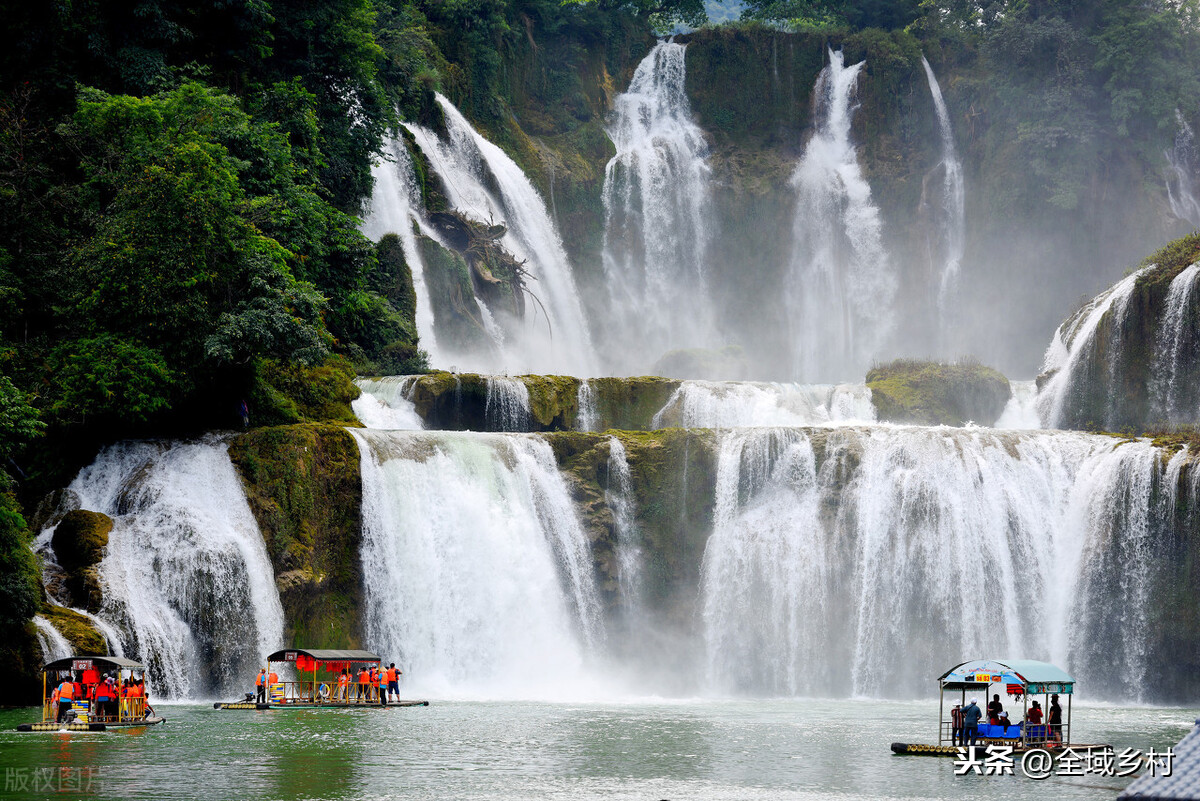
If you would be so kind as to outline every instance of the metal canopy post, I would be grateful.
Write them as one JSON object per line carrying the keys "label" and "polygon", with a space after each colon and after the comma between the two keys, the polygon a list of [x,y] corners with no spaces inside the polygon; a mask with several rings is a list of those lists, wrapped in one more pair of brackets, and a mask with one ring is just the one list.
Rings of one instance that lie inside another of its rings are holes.
{"label": "metal canopy post", "polygon": [[[944,722],[944,682],[939,682],[940,687],[939,698],[939,725],[938,730],[939,746],[943,745],[943,734],[942,734]],[[953,722],[951,722],[951,727],[953,732]]]}

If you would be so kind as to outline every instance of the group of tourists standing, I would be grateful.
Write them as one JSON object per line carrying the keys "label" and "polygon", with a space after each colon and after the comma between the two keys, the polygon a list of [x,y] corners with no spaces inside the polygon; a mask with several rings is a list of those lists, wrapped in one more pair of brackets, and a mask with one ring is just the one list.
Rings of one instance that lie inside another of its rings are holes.
{"label": "group of tourists standing", "polygon": [[63,722],[72,709],[82,707],[82,701],[87,701],[89,716],[93,722],[118,721],[121,715],[121,700],[126,699],[144,699],[148,698],[143,679],[137,678],[121,679],[117,673],[102,674],[95,668],[77,672],[68,672],[61,682],[54,688],[50,696],[51,716],[56,722]]}
{"label": "group of tourists standing", "polygon": [[[972,746],[977,744],[979,737],[979,724],[984,714],[977,704],[977,699],[972,698],[965,706],[955,705],[950,712],[952,746]],[[1043,711],[1038,701],[1033,700],[1026,714],[1026,719],[1015,724],[1011,723],[997,693],[993,695],[993,700],[987,704],[987,718],[990,725],[1007,727],[1015,725],[1019,728],[1028,725],[1040,725],[1043,721]],[[1062,713],[1057,694],[1051,694],[1048,713],[1045,718],[1048,729],[1046,739],[1050,742],[1062,743]]]}
{"label": "group of tourists standing", "polygon": [[[399,700],[399,681],[402,671],[396,667],[395,663],[391,663],[388,667],[364,666],[355,673],[349,668],[344,668],[337,675],[336,684],[327,700],[337,703],[377,703],[382,705]],[[262,668],[256,679],[257,703],[267,703],[267,690],[279,682],[278,675],[272,670],[269,674],[266,668]]]}

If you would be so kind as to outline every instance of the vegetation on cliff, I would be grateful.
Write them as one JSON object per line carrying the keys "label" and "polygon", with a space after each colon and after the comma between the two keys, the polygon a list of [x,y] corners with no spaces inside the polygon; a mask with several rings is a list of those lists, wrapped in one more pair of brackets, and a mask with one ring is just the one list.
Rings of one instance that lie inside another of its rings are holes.
{"label": "vegetation on cliff", "polygon": [[362,571],[359,555],[361,535],[361,483],[359,453],[353,437],[341,426],[308,424],[257,429],[237,436],[230,444],[229,453],[242,478],[247,498],[265,540],[274,571],[285,618],[285,642],[301,647],[360,648],[363,629],[360,606]]}
{"label": "vegetation on cliff", "polygon": [[867,374],[866,381],[879,420],[888,422],[960,426],[970,422],[987,426],[993,425],[1000,416],[1011,395],[1011,389],[1007,378],[992,368],[966,361],[951,364],[925,361],[900,359],[871,369]]}

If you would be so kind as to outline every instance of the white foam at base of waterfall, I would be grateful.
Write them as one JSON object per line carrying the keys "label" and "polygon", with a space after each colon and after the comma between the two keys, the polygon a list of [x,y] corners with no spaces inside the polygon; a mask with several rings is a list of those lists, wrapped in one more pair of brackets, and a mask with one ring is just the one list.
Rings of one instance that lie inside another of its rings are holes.
{"label": "white foam at base of waterfall", "polygon": [[579,698],[597,693],[602,685],[587,673],[587,659],[603,638],[589,547],[549,445],[534,437],[467,433],[387,433],[366,430],[353,432],[360,445],[363,481],[363,562],[367,645],[403,667],[414,691],[442,697],[525,698]]}
{"label": "white foam at base of waterfall", "polygon": [[1022,430],[1034,430],[1042,428],[1041,420],[1038,414],[1036,403],[1038,390],[1035,379],[1023,381],[1010,381],[1011,396],[1001,415],[996,421],[993,427],[997,429]]}
{"label": "white foam at base of waterfall", "polygon": [[266,548],[224,444],[212,439],[194,443],[128,442],[106,448],[70,485],[82,508],[107,514],[115,523],[98,569],[105,599],[98,617],[119,633],[125,654],[147,663],[155,693],[168,698],[191,698],[242,691],[247,677],[267,654],[283,645],[283,614]]}
{"label": "white foam at base of waterfall", "polygon": [[684,381],[656,414],[651,423],[652,428],[672,427],[723,428],[754,426],[804,426],[838,424],[859,424],[875,422],[876,416],[869,389],[863,384],[817,385],[733,382]]}
{"label": "white foam at base of waterfall", "polygon": [[387,430],[423,430],[424,424],[408,394],[420,376],[390,376],[376,379],[358,379],[354,382],[361,392],[360,397],[351,402],[351,408],[358,420],[368,428]]}

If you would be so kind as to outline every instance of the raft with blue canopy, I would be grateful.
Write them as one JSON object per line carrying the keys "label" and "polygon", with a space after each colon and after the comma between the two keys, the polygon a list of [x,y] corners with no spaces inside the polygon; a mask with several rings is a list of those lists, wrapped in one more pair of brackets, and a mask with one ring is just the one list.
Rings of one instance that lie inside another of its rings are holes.
{"label": "raft with blue canopy", "polygon": [[[1017,752],[1032,748],[1059,749],[1071,744],[1071,702],[1076,681],[1062,669],[1048,662],[1023,659],[984,659],[962,662],[940,675],[939,736],[937,745],[892,743],[892,751],[900,754],[952,755],[957,754],[956,728],[946,709],[946,692],[960,692],[960,707],[967,706],[967,693],[983,694],[982,712],[991,698],[993,685],[1004,685],[1003,694],[1013,701],[1023,703],[1021,719],[1005,726],[980,721],[976,743],[980,745],[998,744],[1010,746]],[[1065,716],[1059,723],[1051,724],[1049,720],[1051,701],[1060,696],[1066,696]],[[1044,700],[1038,703],[1044,715],[1040,722],[1029,723],[1029,713],[1034,696],[1042,696]]]}

